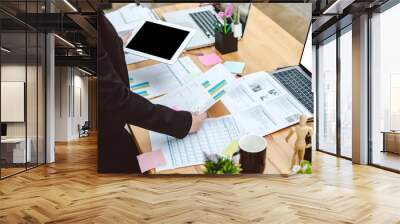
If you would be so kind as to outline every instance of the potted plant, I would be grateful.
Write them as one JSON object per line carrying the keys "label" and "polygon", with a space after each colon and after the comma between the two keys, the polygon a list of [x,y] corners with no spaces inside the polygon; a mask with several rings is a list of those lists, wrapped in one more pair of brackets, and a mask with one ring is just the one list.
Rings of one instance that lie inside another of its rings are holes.
{"label": "potted plant", "polygon": [[240,39],[242,36],[242,23],[240,21],[240,10],[238,5],[237,7],[233,16],[234,16],[233,21],[233,27],[234,37],[237,37],[235,38]]}
{"label": "potted plant", "polygon": [[221,54],[225,54],[237,51],[238,40],[237,39],[234,35],[231,24],[232,24],[232,17],[234,9],[233,4],[229,4],[225,9],[225,11],[221,11],[218,13],[218,17],[222,19],[224,23],[216,23],[215,32],[215,47]]}
{"label": "potted plant", "polygon": [[312,166],[311,162],[310,162],[306,160],[302,160],[299,165],[294,166],[292,171],[297,174],[312,174]]}
{"label": "potted plant", "polygon": [[241,170],[240,164],[235,163],[231,158],[227,157],[223,157],[216,154],[212,154],[210,155],[206,155],[205,167],[204,174],[238,174],[240,173],[242,169]]}

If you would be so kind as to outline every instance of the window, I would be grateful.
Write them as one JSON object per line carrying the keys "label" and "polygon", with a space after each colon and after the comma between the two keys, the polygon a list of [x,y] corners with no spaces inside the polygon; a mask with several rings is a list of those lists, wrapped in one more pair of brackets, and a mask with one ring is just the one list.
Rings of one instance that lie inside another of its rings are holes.
{"label": "window", "polygon": [[[6,13],[0,12],[0,17],[10,22],[8,23],[0,23],[0,81],[1,99],[7,99],[2,101],[0,108],[1,114],[6,116],[1,117],[2,133],[2,140],[0,146],[0,178],[4,178],[37,166],[41,164],[45,163],[45,64],[46,56],[45,47],[46,41],[45,34],[39,32],[33,28],[27,26]],[[46,2],[42,1],[26,2],[10,2],[0,2],[0,7],[11,7],[17,5],[21,12],[22,17],[23,12],[34,13],[40,12],[42,6]],[[17,109],[10,109],[12,107]]]}
{"label": "window", "polygon": [[332,153],[336,153],[336,135],[337,131],[336,126],[336,79],[337,75],[336,68],[336,36],[333,36],[318,46],[318,106],[317,104],[318,110],[318,140],[318,149],[324,151]]}
{"label": "window", "polygon": [[370,127],[372,145],[370,157],[373,164],[397,170],[400,170],[400,133],[394,132],[400,130],[400,68],[399,63],[400,41],[400,34],[398,31],[398,23],[400,20],[400,3],[379,14],[374,14],[371,20],[371,78],[370,117],[371,123]]}
{"label": "window", "polygon": [[345,157],[352,158],[352,33],[351,26],[349,26],[341,31],[340,42],[340,155]]}

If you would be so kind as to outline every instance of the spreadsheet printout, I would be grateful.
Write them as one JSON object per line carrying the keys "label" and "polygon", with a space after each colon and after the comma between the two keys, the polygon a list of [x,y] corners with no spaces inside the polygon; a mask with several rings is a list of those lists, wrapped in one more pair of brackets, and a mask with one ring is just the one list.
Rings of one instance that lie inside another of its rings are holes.
{"label": "spreadsheet printout", "polygon": [[157,171],[172,169],[194,165],[203,164],[205,160],[205,154],[217,154],[222,155],[224,149],[234,140],[238,140],[240,136],[240,129],[232,116],[225,116],[218,118],[210,118],[205,120],[201,128],[198,132],[189,135],[182,139],[178,139],[170,136],[154,132],[150,132],[150,138],[153,152],[161,149],[167,162],[168,163],[164,166],[156,168]]}

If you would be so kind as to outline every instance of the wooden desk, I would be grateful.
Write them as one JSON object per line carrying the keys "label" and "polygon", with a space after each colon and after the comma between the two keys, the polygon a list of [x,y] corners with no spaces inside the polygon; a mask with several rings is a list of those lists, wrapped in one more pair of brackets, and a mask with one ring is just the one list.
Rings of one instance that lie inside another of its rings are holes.
{"label": "wooden desk", "polygon": [[400,132],[398,131],[385,131],[381,132],[383,135],[383,148],[382,152],[390,152],[398,154],[400,154]]}
{"label": "wooden desk", "polygon": [[[238,43],[238,51],[230,54],[220,55],[223,60],[245,61],[246,65],[244,74],[253,73],[259,71],[269,71],[281,67],[298,64],[301,56],[303,44],[298,41],[286,31],[259,10],[254,6],[252,6],[248,20],[244,36]],[[265,173],[272,174],[285,174],[289,172],[290,165],[291,161],[292,149],[285,141],[287,130],[283,130],[265,137],[268,142],[267,157]],[[151,151],[151,146],[148,131],[138,127],[131,126],[137,143],[142,153]],[[166,12],[182,9],[197,7],[199,4],[191,3],[183,3],[170,5],[156,9],[157,13],[162,16]],[[202,166],[191,166],[177,169],[159,172],[163,174],[172,174],[176,173],[183,174],[197,174],[202,173]],[[220,101],[208,111],[209,116],[216,117],[230,114]],[[128,70],[131,70],[157,63],[153,61],[146,61],[128,65]],[[204,53],[217,52],[213,46],[200,49],[192,50],[188,52]],[[203,66],[195,56],[185,53],[192,58],[202,71],[206,71],[208,68]]]}
{"label": "wooden desk", "polygon": [[[32,154],[31,151],[32,145],[32,141],[30,138],[24,139],[26,138],[7,138],[1,140],[2,150],[2,158],[0,158],[5,160],[5,163],[14,164],[24,164],[27,162],[31,162],[32,157],[31,159]],[[26,143],[26,148],[25,145],[25,141]]]}

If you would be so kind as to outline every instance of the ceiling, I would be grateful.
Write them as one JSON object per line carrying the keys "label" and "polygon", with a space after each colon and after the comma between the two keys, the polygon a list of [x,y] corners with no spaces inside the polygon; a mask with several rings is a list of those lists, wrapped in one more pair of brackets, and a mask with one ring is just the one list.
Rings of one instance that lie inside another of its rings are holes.
{"label": "ceiling", "polygon": [[[56,63],[63,65],[79,66],[79,60],[86,66],[91,64],[90,69],[95,70],[96,65],[96,9],[100,7],[103,8],[111,3],[118,2],[134,2],[127,0],[38,0],[1,0],[0,5],[0,25],[2,32],[2,45],[12,49],[13,53],[8,55],[18,58],[35,52],[36,47],[34,41],[31,44],[31,37],[25,39],[25,34],[26,30],[34,32],[55,32],[60,38],[55,38],[56,52]],[[388,0],[282,0],[277,1],[271,0],[267,2],[312,2],[313,24],[313,36],[317,36],[323,33],[340,19],[349,14],[354,14],[367,8],[379,5]],[[339,12],[339,14],[331,12],[333,8]],[[25,52],[25,48],[26,40],[29,46]],[[330,13],[325,15],[324,13],[328,8]]]}

